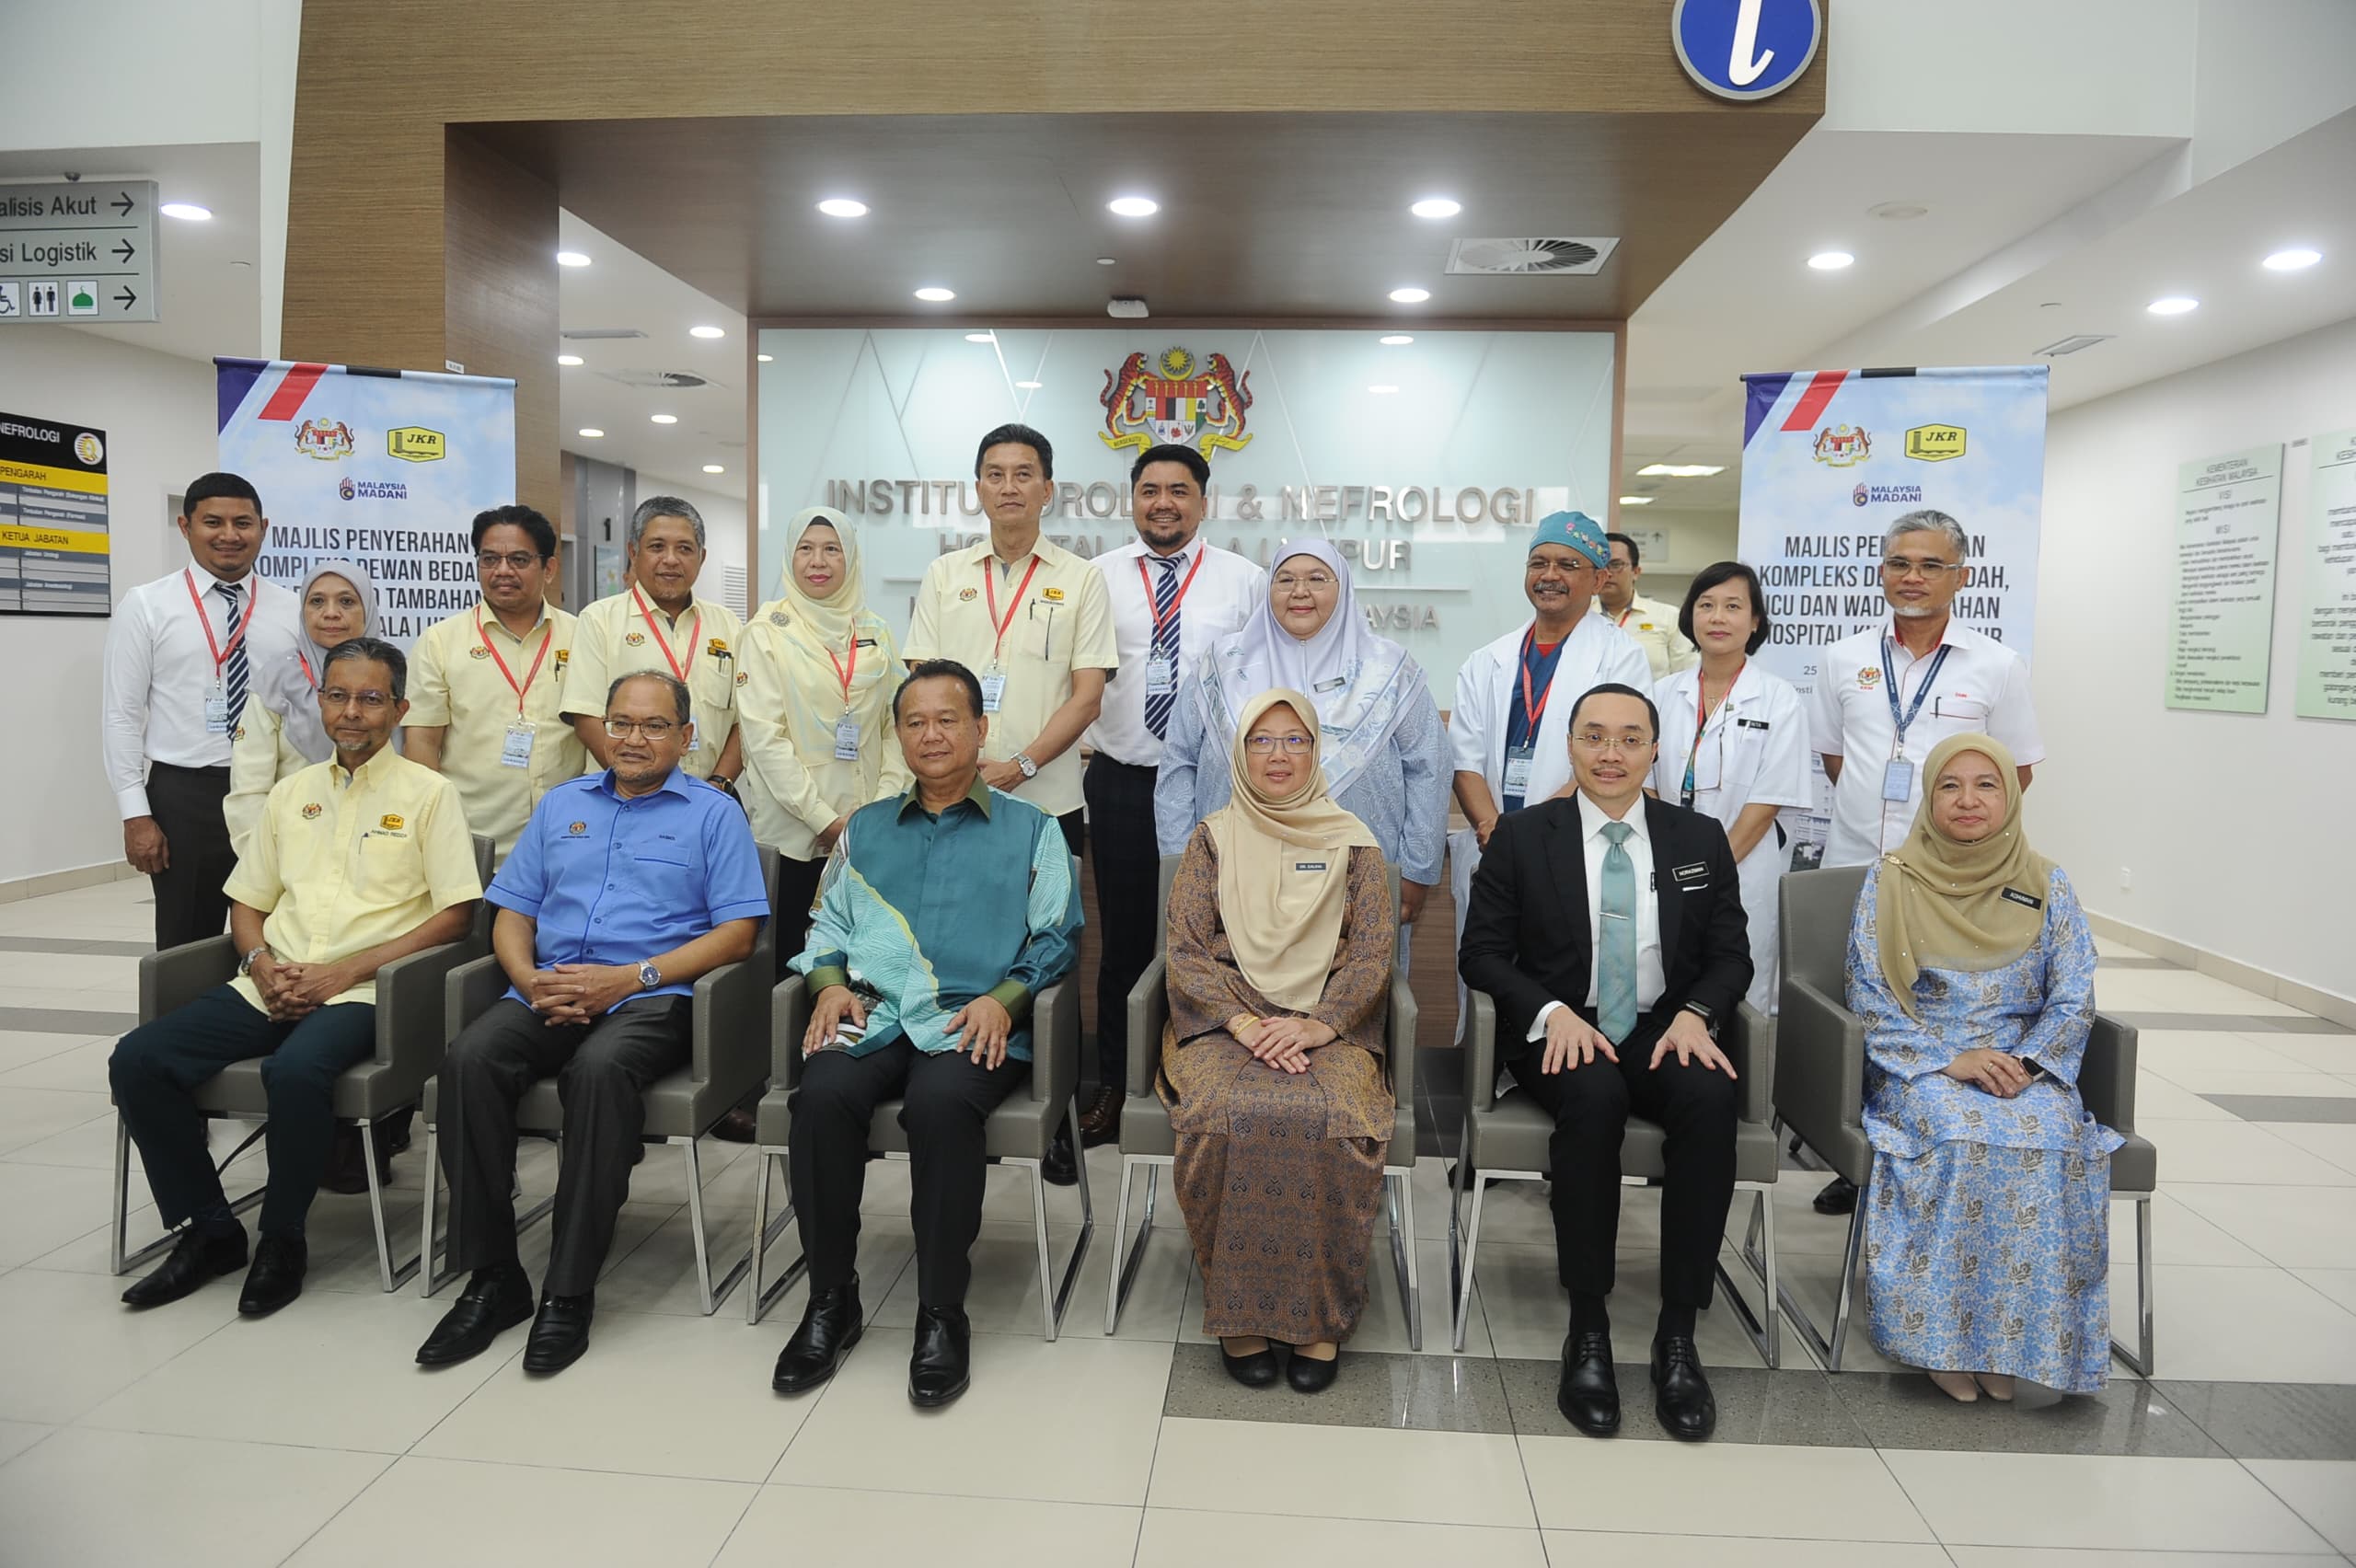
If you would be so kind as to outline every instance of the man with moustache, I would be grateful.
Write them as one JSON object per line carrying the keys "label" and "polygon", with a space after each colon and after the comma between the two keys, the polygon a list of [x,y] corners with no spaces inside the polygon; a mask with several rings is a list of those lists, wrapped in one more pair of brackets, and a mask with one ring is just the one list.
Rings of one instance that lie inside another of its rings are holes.
{"label": "man with moustache", "polygon": [[1597,602],[1602,617],[1638,644],[1647,658],[1652,681],[1656,683],[1669,674],[1692,666],[1700,657],[1695,646],[1679,628],[1679,607],[1637,594],[1636,586],[1641,574],[1641,556],[1635,540],[1626,534],[1615,532],[1606,535],[1611,555],[1598,573]]}

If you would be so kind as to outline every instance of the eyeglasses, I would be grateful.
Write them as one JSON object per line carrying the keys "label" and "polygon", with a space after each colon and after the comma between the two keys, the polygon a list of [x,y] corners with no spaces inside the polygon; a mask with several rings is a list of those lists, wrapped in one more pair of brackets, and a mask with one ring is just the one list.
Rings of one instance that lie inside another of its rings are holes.
{"label": "eyeglasses", "polygon": [[325,706],[338,709],[354,706],[372,713],[382,710],[395,699],[383,692],[372,690],[351,692],[339,687],[328,687],[320,692],[320,699]]}
{"label": "eyeglasses", "polygon": [[502,554],[486,552],[478,555],[477,561],[479,571],[487,572],[494,571],[502,565],[518,573],[527,571],[542,559],[535,552],[519,551]]}
{"label": "eyeglasses", "polygon": [[1244,744],[1249,750],[1263,756],[1270,755],[1280,746],[1287,755],[1298,755],[1311,750],[1314,743],[1311,736],[1295,734],[1279,737],[1267,735],[1258,735],[1247,737]]}
{"label": "eyeglasses", "polygon": [[1634,564],[1626,561],[1613,560],[1601,566],[1600,570],[1608,574],[1624,574],[1634,571]]}
{"label": "eyeglasses", "polygon": [[1634,755],[1655,744],[1651,738],[1633,734],[1612,735],[1595,730],[1585,730],[1575,733],[1572,738],[1574,743],[1583,750],[1595,753],[1616,752],[1622,755]]}
{"label": "eyeglasses", "polygon": [[1903,557],[1886,558],[1880,564],[1882,574],[1900,579],[1918,574],[1926,579],[1934,579],[1944,573],[1960,570],[1960,563],[1933,559],[1915,559]]}
{"label": "eyeglasses", "polygon": [[660,719],[639,721],[608,717],[602,721],[603,730],[610,738],[618,739],[627,738],[634,734],[641,735],[650,742],[660,743],[679,727],[675,721]]}
{"label": "eyeglasses", "polygon": [[1288,574],[1276,576],[1273,581],[1273,586],[1279,590],[1288,591],[1298,588],[1305,588],[1314,593],[1334,586],[1336,580],[1325,572],[1313,572],[1302,577],[1296,577]]}

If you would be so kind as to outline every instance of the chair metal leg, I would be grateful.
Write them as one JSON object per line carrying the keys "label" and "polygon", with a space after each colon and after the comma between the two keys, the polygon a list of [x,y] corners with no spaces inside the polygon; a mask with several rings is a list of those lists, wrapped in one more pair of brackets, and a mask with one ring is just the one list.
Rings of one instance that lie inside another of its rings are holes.
{"label": "chair metal leg", "polygon": [[1763,1258],[1748,1237],[1739,1255],[1761,1283],[1763,1306],[1762,1314],[1754,1312],[1723,1261],[1715,1266],[1718,1286],[1767,1367],[1773,1370],[1781,1365],[1773,1236],[1773,1216],[1769,1205],[1769,1187],[1753,1187],[1755,1202],[1749,1238],[1764,1237],[1765,1251]]}
{"label": "chair metal leg", "polygon": [[[118,1111],[110,1267],[114,1274],[121,1275],[168,1251],[179,1240],[179,1231],[172,1230],[133,1251],[127,1251],[128,1188],[131,1141],[126,1122]],[[231,1200],[231,1214],[240,1214],[260,1204],[266,1194],[266,1182]],[[267,1131],[263,1123],[216,1165],[216,1173],[223,1172]]]}
{"label": "chair metal leg", "polygon": [[[1158,1195],[1159,1169],[1171,1162],[1166,1156],[1124,1156],[1121,1208],[1115,1223],[1115,1252],[1109,1279],[1107,1333],[1114,1332],[1138,1273],[1151,1235]],[[1134,1168],[1143,1166],[1147,1178],[1141,1221],[1128,1248],[1126,1264],[1121,1256],[1121,1232],[1126,1227],[1129,1188]]]}
{"label": "chair metal leg", "polygon": [[[1474,1276],[1474,1266],[1482,1209],[1490,1178],[1486,1173],[1468,1173],[1471,1205],[1463,1233],[1463,1251],[1453,1320],[1452,1349],[1459,1353],[1463,1352],[1469,1320],[1469,1301]],[[1468,1171],[1470,1166],[1460,1166]]]}
{"label": "chair metal leg", "polygon": [[699,1139],[682,1136],[667,1140],[682,1147],[687,1184],[689,1208],[701,1312],[710,1318],[749,1269],[751,1259],[751,1248],[734,1261],[716,1286],[712,1277],[701,1191]]}
{"label": "chair metal leg", "polygon": [[[1116,1331],[1122,1300],[1121,1291],[1125,1235],[1135,1160],[1125,1154],[1122,1164],[1118,1203],[1111,1241],[1113,1252],[1108,1272],[1107,1298],[1103,1332],[1109,1337]],[[1145,1239],[1141,1236],[1137,1249],[1141,1251]]]}
{"label": "chair metal leg", "polygon": [[[1038,1254],[1042,1296],[1043,1338],[1052,1343],[1057,1336],[1060,1322],[1078,1279],[1092,1234],[1092,1203],[1083,1162],[1080,1173],[1079,1186],[1081,1215],[1074,1246],[1060,1282],[1052,1281],[1048,1235],[1045,1221],[1045,1182],[1040,1159],[1008,1157],[1000,1162],[1028,1167],[1034,1184],[1034,1238]],[[1075,1151],[1082,1148],[1078,1101],[1075,1096],[1068,1104],[1068,1120]]]}
{"label": "chair metal leg", "polygon": [[2140,1376],[2150,1379],[2154,1371],[2154,1268],[2152,1249],[2152,1194],[2136,1196],[2138,1352],[2131,1354],[2114,1336],[2111,1346],[2114,1355]]}
{"label": "chair metal leg", "polygon": [[[748,1289],[747,1324],[756,1326],[805,1273],[808,1262],[806,1255],[797,1256],[776,1279],[762,1285],[768,1251],[797,1219],[786,1147],[763,1145],[755,1150],[757,1163],[756,1222],[753,1242],[752,1284]],[[784,1186],[784,1201],[774,1219],[767,1216],[770,1166],[774,1163]]]}
{"label": "chair metal leg", "polygon": [[1805,1307],[1790,1290],[1778,1284],[1777,1290],[1780,1305],[1804,1345],[1827,1372],[1839,1371],[1853,1305],[1855,1274],[1863,1248],[1870,1185],[1860,1182],[1858,1195],[1842,1256],[1842,1273],[1836,1294],[1835,1317],[1830,1340],[1810,1316]]}
{"label": "chair metal leg", "polygon": [[430,1245],[430,1231],[417,1255],[397,1268],[393,1262],[389,1236],[386,1220],[384,1196],[379,1180],[374,1123],[366,1117],[358,1121],[382,1291],[387,1294],[396,1292],[422,1269],[425,1262],[424,1245]]}
{"label": "chair metal leg", "polygon": [[[1411,1350],[1420,1352],[1422,1337],[1418,1273],[1410,1168],[1402,1168],[1390,1175],[1388,1203],[1392,1259],[1408,1326]],[[1401,1215],[1404,1213],[1403,1238]]]}

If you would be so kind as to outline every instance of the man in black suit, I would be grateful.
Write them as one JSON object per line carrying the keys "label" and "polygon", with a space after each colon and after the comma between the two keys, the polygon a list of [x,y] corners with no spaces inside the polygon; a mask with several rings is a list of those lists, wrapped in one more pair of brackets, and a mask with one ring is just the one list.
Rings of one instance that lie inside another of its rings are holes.
{"label": "man in black suit", "polygon": [[1515,1078],[1556,1121],[1551,1149],[1559,1268],[1573,1302],[1557,1404],[1575,1426],[1594,1436],[1615,1434],[1621,1418],[1605,1301],[1613,1285],[1623,1138],[1632,1111],[1659,1124],[1666,1133],[1661,1255],[1662,1308],[1650,1357],[1657,1415],[1671,1436],[1700,1441],[1714,1432],[1716,1408],[1694,1346],[1696,1313],[1708,1305],[1734,1182],[1738,1100],[1733,1069],[1714,1037],[1742,1000],[1753,974],[1735,860],[1719,823],[1643,794],[1657,750],[1657,713],[1648,697],[1623,685],[1594,686],[1576,703],[1567,727],[1575,789],[1500,820],[1472,881],[1459,963],[1465,984],[1496,998],[1501,1052]]}

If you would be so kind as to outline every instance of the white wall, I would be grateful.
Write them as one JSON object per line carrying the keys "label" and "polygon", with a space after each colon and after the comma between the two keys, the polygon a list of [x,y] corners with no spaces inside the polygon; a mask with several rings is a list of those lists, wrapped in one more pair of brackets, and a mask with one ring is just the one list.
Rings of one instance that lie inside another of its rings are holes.
{"label": "white wall", "polygon": [[[214,375],[210,364],[112,342],[60,327],[9,328],[0,357],[0,411],[92,425],[107,432],[114,594],[161,575],[187,559],[170,525],[167,499],[216,465]],[[122,835],[98,758],[99,672],[107,619],[0,616],[0,668],[11,672],[11,767],[0,772],[0,882],[121,859]]]}
{"label": "white wall", "polygon": [[2314,987],[2356,997],[2356,943],[2347,894],[2356,863],[2346,824],[2356,766],[2356,725],[2293,717],[2309,449],[2286,450],[2269,711],[2262,716],[2171,711],[2163,707],[2177,465],[2356,424],[2356,318],[2325,329],[2073,408],[2053,417],[2049,432],[2034,693],[2050,755],[2027,799],[2034,842],[2066,867],[2090,909]]}

